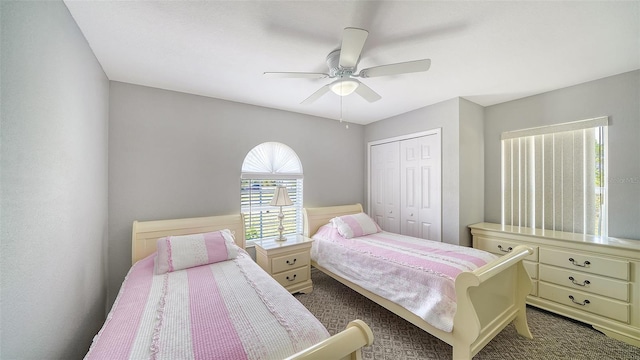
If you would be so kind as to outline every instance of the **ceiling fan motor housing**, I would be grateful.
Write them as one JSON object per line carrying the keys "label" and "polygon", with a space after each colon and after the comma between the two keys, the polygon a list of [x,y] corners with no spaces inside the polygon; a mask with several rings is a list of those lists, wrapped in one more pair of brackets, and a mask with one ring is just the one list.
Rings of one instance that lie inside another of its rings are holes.
{"label": "ceiling fan motor housing", "polygon": [[355,68],[342,68],[339,66],[339,62],[341,50],[337,49],[327,55],[326,61],[329,71],[330,78],[340,77],[340,78],[344,77],[348,77],[355,72]]}

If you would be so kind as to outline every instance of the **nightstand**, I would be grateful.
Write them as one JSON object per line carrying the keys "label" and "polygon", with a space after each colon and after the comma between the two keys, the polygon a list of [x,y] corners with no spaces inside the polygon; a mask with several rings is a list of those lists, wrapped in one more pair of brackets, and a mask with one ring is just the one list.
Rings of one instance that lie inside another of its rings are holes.
{"label": "nightstand", "polygon": [[259,240],[255,242],[256,248],[256,262],[268,273],[292,294],[297,292],[304,293],[310,293],[313,289],[310,271],[310,251],[312,239],[299,235],[287,236],[287,241],[263,240]]}

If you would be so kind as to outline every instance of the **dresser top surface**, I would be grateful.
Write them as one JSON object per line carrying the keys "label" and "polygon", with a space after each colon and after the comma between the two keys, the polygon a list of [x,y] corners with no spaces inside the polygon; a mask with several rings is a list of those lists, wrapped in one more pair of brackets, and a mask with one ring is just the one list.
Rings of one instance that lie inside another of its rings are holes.
{"label": "dresser top surface", "polygon": [[602,237],[591,235],[581,234],[552,230],[541,229],[491,223],[485,222],[469,225],[469,228],[474,229],[514,234],[533,237],[542,238],[593,245],[597,245],[621,248],[629,250],[640,251],[640,240],[634,240],[610,237]]}

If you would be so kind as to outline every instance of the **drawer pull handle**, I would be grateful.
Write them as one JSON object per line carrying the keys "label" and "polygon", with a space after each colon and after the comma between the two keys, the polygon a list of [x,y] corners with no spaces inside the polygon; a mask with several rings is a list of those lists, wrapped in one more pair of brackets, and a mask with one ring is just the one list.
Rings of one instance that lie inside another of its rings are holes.
{"label": "drawer pull handle", "polygon": [[574,277],[570,276],[569,279],[573,284],[580,286],[585,286],[590,284],[590,281],[588,280],[584,280],[582,284],[579,283],[575,281]]}
{"label": "drawer pull handle", "polygon": [[289,260],[286,260],[286,263],[289,265],[294,265],[296,263],[297,259],[295,257],[291,263]]}
{"label": "drawer pull handle", "polygon": [[512,247],[508,247],[506,250],[500,245],[498,245],[498,247],[500,251],[508,253],[512,251],[513,249]]}
{"label": "drawer pull handle", "polygon": [[288,275],[286,278],[286,280],[290,281],[294,281],[295,280],[297,275],[295,273],[291,279]]}
{"label": "drawer pull handle", "polygon": [[586,261],[582,264],[578,264],[573,258],[569,258],[569,260],[573,265],[581,267],[586,267],[591,264],[590,263],[589,261]]}
{"label": "drawer pull handle", "polygon": [[575,301],[575,298],[571,295],[569,295],[569,299],[574,303],[581,306],[584,306],[591,303],[590,302],[588,299],[585,299],[582,303]]}

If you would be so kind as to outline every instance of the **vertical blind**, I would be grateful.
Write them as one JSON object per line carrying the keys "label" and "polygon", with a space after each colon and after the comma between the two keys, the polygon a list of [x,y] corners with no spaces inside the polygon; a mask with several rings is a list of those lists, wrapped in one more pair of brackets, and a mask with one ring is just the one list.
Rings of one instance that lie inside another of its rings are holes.
{"label": "vertical blind", "polygon": [[599,118],[503,133],[501,137],[502,147],[502,224],[603,236],[606,236],[606,147],[608,116]]}

